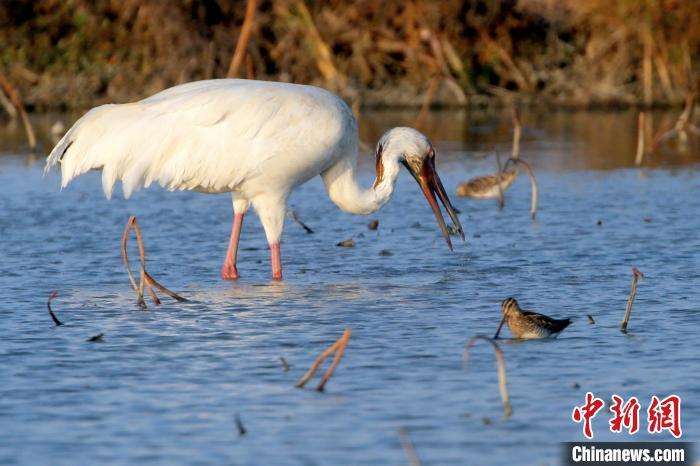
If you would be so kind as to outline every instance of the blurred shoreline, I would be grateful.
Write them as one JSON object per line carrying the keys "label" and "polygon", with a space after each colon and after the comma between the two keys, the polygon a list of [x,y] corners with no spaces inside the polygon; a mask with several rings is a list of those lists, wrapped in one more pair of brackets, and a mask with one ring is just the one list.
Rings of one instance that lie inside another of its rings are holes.
{"label": "blurred shoreline", "polygon": [[[521,111],[523,127],[521,151],[538,173],[542,170],[557,171],[580,170],[608,170],[634,167],[637,142],[637,113],[633,110],[583,110],[573,111],[553,109],[535,108]],[[483,160],[486,165],[495,169],[495,154],[499,153],[502,159],[511,153],[513,132],[510,109],[454,109],[432,110],[427,113],[423,129],[436,146],[440,163],[448,167],[466,159],[475,161]],[[13,155],[27,156],[27,161],[42,161],[66,129],[82,115],[82,111],[59,112],[48,111],[29,115],[37,135],[38,145],[35,153],[28,147],[25,132],[19,119],[0,125],[0,159]],[[362,144],[360,164],[369,173],[374,173],[374,146],[388,127],[413,125],[418,109],[371,109],[361,111],[358,121]],[[700,148],[700,138],[690,138],[684,145],[678,140],[670,141],[654,154],[648,154],[643,162],[646,168],[697,167],[697,155]],[[661,128],[671,126],[677,118],[677,111],[659,109],[647,113],[649,123]]]}
{"label": "blurred shoreline", "polygon": [[[696,90],[700,50],[700,12],[694,3],[675,0],[603,1],[547,0],[439,1],[417,0],[402,2],[259,0],[240,77],[318,85],[338,93],[355,108],[487,108],[513,105],[571,108],[680,107],[687,92]],[[100,104],[138,100],[173,85],[196,80],[226,77],[246,9],[246,1],[72,0],[16,0],[0,3],[0,67],[19,92],[29,111],[84,109]]]}

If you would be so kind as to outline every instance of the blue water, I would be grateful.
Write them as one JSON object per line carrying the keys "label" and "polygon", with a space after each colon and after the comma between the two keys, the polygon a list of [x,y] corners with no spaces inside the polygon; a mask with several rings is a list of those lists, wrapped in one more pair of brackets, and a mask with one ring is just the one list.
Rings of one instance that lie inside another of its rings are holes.
{"label": "blue water", "polygon": [[[570,420],[572,408],[583,403],[586,390],[608,401],[613,393],[640,398],[643,415],[651,395],[681,395],[684,440],[700,438],[700,364],[696,347],[700,313],[697,288],[700,281],[700,177],[694,164],[674,168],[595,170],[582,168],[560,144],[523,148],[536,169],[540,191],[538,223],[529,221],[529,183],[523,175],[507,193],[505,210],[492,202],[453,198],[467,233],[466,244],[455,238],[455,251],[448,251],[428,206],[411,177],[403,173],[393,201],[371,218],[345,215],[330,202],[319,179],[295,191],[289,204],[316,233],[309,235],[288,218],[282,248],[285,282],[271,283],[267,246],[256,216],[246,216],[239,256],[240,282],[222,282],[218,275],[227,243],[232,214],[229,196],[145,190],[128,201],[102,198],[99,173],[82,176],[61,193],[57,173],[42,178],[42,162],[28,163],[25,154],[4,154],[0,164],[0,464],[63,465],[86,464],[407,465],[398,430],[406,427],[424,464],[558,464],[560,442],[583,440],[581,427]],[[463,344],[475,334],[492,335],[500,318],[500,301],[514,295],[524,307],[557,317],[573,317],[574,323],[557,340],[503,343],[513,415],[503,421],[492,348],[481,341],[473,348],[468,369],[462,363]],[[138,309],[119,252],[122,231],[130,213],[138,217],[147,252],[149,271],[162,283],[191,300]],[[346,329],[354,330],[345,357],[324,392],[293,387],[319,354]],[[439,169],[449,193],[464,179],[492,171],[494,163],[469,150],[442,150],[438,140]],[[595,440],[672,440],[669,434],[614,435],[607,430],[607,410],[594,419]],[[618,332],[631,283],[633,265],[643,272],[627,336]],[[46,312],[45,300],[54,288],[59,294],[52,307],[65,326],[54,327]],[[366,186],[372,182],[371,159],[364,164]],[[248,432],[239,436],[234,416],[239,415]],[[354,238],[355,248],[338,248],[337,241]],[[366,229],[370,218],[380,220],[377,232]],[[85,342],[97,333],[105,333],[102,343]],[[292,367],[286,373],[277,358],[282,355]]]}

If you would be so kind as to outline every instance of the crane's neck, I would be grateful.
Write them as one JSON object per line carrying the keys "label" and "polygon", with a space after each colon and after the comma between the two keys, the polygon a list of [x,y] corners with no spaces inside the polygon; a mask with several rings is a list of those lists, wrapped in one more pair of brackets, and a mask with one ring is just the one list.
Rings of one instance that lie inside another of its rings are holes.
{"label": "crane's neck", "polygon": [[357,157],[342,159],[322,174],[325,183],[331,200],[341,209],[349,213],[364,215],[377,211],[391,199],[400,170],[399,154],[384,153],[377,156],[377,176],[371,188],[362,188],[357,179]]}

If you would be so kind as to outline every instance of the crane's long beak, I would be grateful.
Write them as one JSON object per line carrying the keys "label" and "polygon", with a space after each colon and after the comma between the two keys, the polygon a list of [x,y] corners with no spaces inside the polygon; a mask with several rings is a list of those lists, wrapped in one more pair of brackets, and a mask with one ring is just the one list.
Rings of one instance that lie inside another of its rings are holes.
{"label": "crane's long beak", "polygon": [[404,162],[405,165],[417,181],[430,205],[435,215],[441,230],[450,250],[453,249],[448,230],[445,223],[440,209],[437,203],[436,193],[461,236],[463,241],[465,237],[462,227],[456,214],[455,210],[450,201],[434,166],[434,157],[428,157],[425,158],[423,163],[418,173],[414,172],[410,165]]}
{"label": "crane's long beak", "polygon": [[496,332],[494,336],[494,339],[497,339],[504,324],[506,320],[506,314],[504,313],[502,318],[500,322]]}

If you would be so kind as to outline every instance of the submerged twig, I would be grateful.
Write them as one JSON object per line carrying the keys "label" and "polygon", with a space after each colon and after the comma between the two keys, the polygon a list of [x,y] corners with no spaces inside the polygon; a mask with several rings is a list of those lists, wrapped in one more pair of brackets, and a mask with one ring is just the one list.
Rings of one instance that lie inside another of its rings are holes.
{"label": "submerged twig", "polygon": [[276,359],[283,365],[284,370],[286,372],[289,370],[290,366],[284,357],[281,356]]}
{"label": "submerged twig", "polygon": [[412,442],[409,432],[403,426],[399,430],[400,437],[402,446],[408,458],[410,466],[421,466],[421,462],[416,450]]}
{"label": "submerged twig", "polygon": [[257,0],[247,0],[245,16],[244,19],[236,46],[227,74],[227,78],[236,78],[240,67],[246,54],[246,51],[250,37],[257,6]]}
{"label": "submerged twig", "polygon": [[247,431],[244,425],[243,424],[241,419],[238,413],[236,413],[235,416],[235,422],[240,436],[241,436],[245,435]]}
{"label": "submerged twig", "polygon": [[477,340],[483,340],[489,342],[494,348],[498,367],[499,389],[501,395],[504,413],[504,418],[509,418],[512,414],[512,409],[509,401],[509,397],[507,389],[506,371],[504,357],[502,351],[497,343],[492,339],[488,337],[478,335],[471,338],[465,346],[464,355],[464,361],[465,369],[468,363],[469,351]]}
{"label": "submerged twig", "polygon": [[504,195],[502,183],[502,175],[503,171],[500,159],[500,156],[498,152],[496,152],[497,172],[497,180],[498,194],[499,208],[502,209],[504,208]]}
{"label": "submerged twig", "polygon": [[294,211],[289,211],[287,215],[293,219],[296,222],[309,234],[313,234],[314,232],[311,228],[306,225],[298,216],[298,214]]}
{"label": "submerged twig", "polygon": [[621,332],[626,333],[632,307],[636,293],[637,286],[639,278],[644,278],[643,274],[635,267],[632,268],[633,276],[633,281],[631,291],[627,303],[625,314],[622,322],[620,328]]}
{"label": "submerged twig", "polygon": [[345,329],[343,335],[332,345],[328,348],[320,355],[306,374],[297,382],[296,387],[301,388],[311,379],[322,363],[327,358],[332,354],[335,353],[334,359],[331,365],[323,376],[321,381],[317,387],[317,391],[323,391],[325,386],[330,379],[333,373],[339,364],[352,333],[351,329]]}
{"label": "submerged twig", "polygon": [[37,146],[36,137],[32,126],[21,98],[17,92],[7,79],[3,73],[0,73],[0,84],[19,114],[26,132],[29,145],[31,150],[35,151]]}
{"label": "submerged twig", "polygon": [[[160,306],[160,301],[153,288],[153,286],[173,299],[180,302],[188,300],[171,291],[160,284],[151,276],[147,272],[145,266],[146,263],[145,254],[142,238],[135,216],[131,216],[128,221],[123,234],[122,243],[122,253],[124,262],[131,284],[137,295],[137,303],[144,308],[146,307],[144,299],[144,286],[147,288],[155,304]],[[129,264],[127,249],[128,233],[132,226],[137,239],[141,262],[140,277],[140,283],[137,285]]]}
{"label": "submerged twig", "polygon": [[47,302],[48,313],[56,326],[59,326],[64,324],[56,317],[56,316],[53,312],[51,306],[51,302],[57,295],[57,291],[53,291],[50,295]]}
{"label": "submerged twig", "polygon": [[531,184],[531,218],[534,222],[536,218],[537,209],[537,205],[538,189],[534,174],[531,168],[528,163],[523,160],[518,158],[512,160],[515,162],[522,165],[525,169],[529,176]]}

